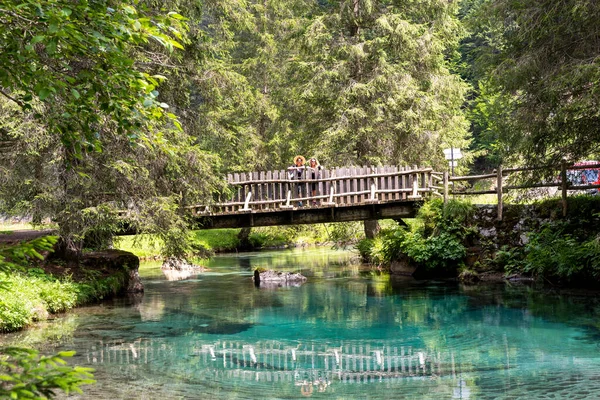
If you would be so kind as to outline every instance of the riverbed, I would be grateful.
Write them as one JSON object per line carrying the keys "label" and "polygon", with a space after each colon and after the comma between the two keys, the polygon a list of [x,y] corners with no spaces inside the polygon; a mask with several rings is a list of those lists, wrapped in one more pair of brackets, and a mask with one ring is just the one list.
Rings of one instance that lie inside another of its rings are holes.
{"label": "riverbed", "polygon": [[[216,256],[206,264],[208,271],[187,276],[164,276],[159,263],[145,262],[139,267],[145,294],[106,301],[99,305],[84,307],[26,331],[2,337],[2,342],[28,344],[48,352],[72,349],[78,351],[72,362],[94,368],[97,384],[83,387],[84,394],[68,397],[80,399],[283,399],[308,397],[346,399],[550,399],[597,399],[600,393],[600,304],[594,296],[562,296],[546,289],[501,284],[468,286],[448,282],[420,281],[396,277],[360,265],[353,252],[316,248]],[[251,276],[256,267],[303,273],[308,281],[298,286],[254,286]]]}

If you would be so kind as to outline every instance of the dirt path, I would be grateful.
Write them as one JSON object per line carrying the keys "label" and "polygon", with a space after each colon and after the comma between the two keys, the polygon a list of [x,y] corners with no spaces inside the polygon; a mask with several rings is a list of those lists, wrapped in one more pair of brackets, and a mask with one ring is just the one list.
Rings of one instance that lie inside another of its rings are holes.
{"label": "dirt path", "polygon": [[0,232],[0,243],[5,244],[12,244],[17,243],[23,241],[27,241],[35,239],[41,237],[56,234],[56,231],[49,229],[45,230],[17,230],[9,232]]}

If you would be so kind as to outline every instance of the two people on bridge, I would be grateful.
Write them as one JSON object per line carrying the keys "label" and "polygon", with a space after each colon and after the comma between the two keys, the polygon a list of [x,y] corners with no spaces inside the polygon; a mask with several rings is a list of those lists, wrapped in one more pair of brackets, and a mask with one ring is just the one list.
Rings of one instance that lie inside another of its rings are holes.
{"label": "two people on bridge", "polygon": [[[321,178],[322,167],[314,156],[310,159],[308,165],[305,165],[306,160],[303,156],[299,155],[294,158],[294,165],[288,168],[288,175],[290,179],[298,180],[307,179],[317,180]],[[296,190],[298,198],[303,198],[303,189],[304,185],[298,183]],[[317,183],[314,182],[310,184],[311,186],[311,196],[315,197],[317,193]],[[318,205],[316,199],[313,199],[312,205],[314,206]],[[299,201],[298,206],[302,208],[302,201]]]}

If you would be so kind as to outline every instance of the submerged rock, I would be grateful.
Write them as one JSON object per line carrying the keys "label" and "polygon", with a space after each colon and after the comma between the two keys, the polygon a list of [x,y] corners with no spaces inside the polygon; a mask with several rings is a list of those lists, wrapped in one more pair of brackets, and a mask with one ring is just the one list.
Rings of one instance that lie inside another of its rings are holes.
{"label": "submerged rock", "polygon": [[205,267],[191,263],[190,263],[185,260],[173,257],[169,257],[162,263],[161,269],[166,270],[189,271],[198,272],[202,272],[207,271]]}
{"label": "submerged rock", "polygon": [[256,286],[271,288],[273,287],[294,286],[299,286],[304,283],[307,279],[306,277],[298,273],[285,272],[269,270],[263,270],[255,269],[253,279]]}

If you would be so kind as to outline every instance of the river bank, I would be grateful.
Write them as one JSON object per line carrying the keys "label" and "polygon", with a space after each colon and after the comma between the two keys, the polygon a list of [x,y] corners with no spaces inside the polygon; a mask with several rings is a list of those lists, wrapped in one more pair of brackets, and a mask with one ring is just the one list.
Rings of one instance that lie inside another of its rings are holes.
{"label": "river bank", "polygon": [[425,203],[419,211],[416,219],[407,225],[401,225],[382,231],[377,238],[360,241],[357,247],[366,261],[388,268],[393,274],[410,275],[418,279],[455,278],[470,282],[485,280],[527,279],[541,281],[554,286],[567,286],[596,289],[600,289],[600,198],[596,196],[575,196],[568,199],[568,214],[563,217],[560,199],[552,199],[533,203],[506,206],[503,219],[498,221],[495,206],[476,206],[469,203],[453,200],[445,204],[435,200]]}
{"label": "river bank", "polygon": [[107,250],[84,254],[77,264],[65,262],[52,257],[52,247],[56,242],[56,237],[47,236],[47,232],[17,232],[13,235],[3,234],[0,241],[0,278],[2,285],[0,292],[0,332],[10,332],[22,329],[35,322],[46,320],[57,314],[63,313],[77,307],[124,293],[138,293],[144,290],[138,275],[139,258],[128,252],[117,250]]}

